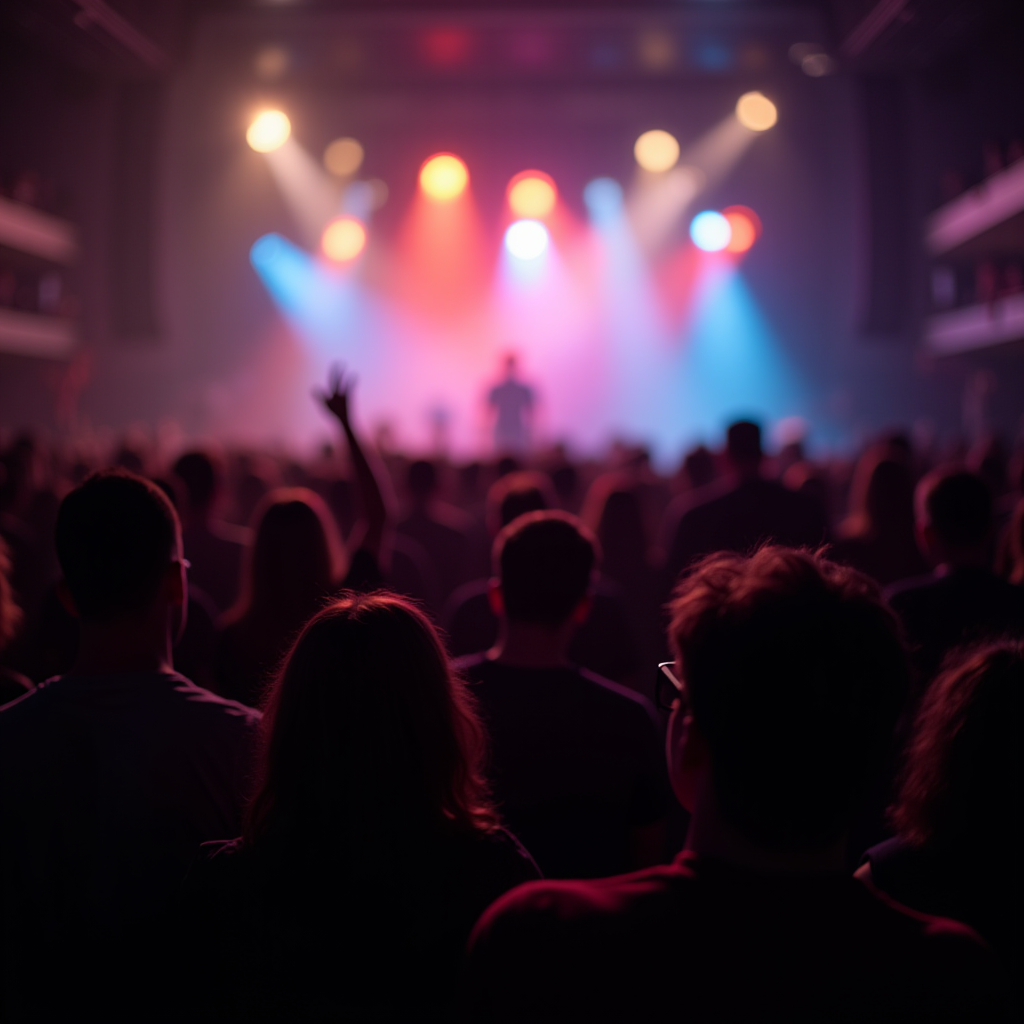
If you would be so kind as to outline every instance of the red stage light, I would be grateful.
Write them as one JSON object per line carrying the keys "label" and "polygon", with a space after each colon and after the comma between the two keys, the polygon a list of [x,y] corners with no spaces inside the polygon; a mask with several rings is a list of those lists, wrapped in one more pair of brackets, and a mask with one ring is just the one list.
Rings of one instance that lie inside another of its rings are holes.
{"label": "red stage light", "polygon": [[748,251],[760,236],[762,228],[760,219],[754,211],[748,207],[736,205],[725,208],[722,213],[728,221],[732,230],[730,241],[726,247],[727,252],[740,253]]}

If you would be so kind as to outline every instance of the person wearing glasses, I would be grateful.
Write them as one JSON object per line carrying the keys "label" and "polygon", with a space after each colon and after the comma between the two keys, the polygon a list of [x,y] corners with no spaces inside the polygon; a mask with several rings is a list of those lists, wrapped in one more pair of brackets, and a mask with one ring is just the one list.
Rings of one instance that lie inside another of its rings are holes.
{"label": "person wearing glasses", "polygon": [[492,742],[491,770],[496,796],[511,829],[523,840],[546,877],[598,877],[660,862],[666,857],[664,821],[672,799],[666,781],[663,745],[653,706],[641,696],[573,664],[568,658],[573,635],[588,615],[599,550],[596,538],[577,518],[561,511],[536,511],[516,517],[495,539],[490,601],[500,623],[498,642],[487,651],[458,661],[480,705]]}
{"label": "person wearing glasses", "polygon": [[531,883],[502,898],[484,914],[469,942],[466,994],[469,1019],[497,1021],[748,1021],[1003,1020],[999,977],[991,953],[968,926],[915,913],[890,902],[850,873],[845,839],[859,801],[886,752],[908,685],[908,670],[896,621],[870,579],[809,552],[766,546],[751,556],[724,553],[708,557],[681,583],[671,604],[670,638],[676,659],[659,670],[659,699],[672,707],[667,743],[670,780],[678,799],[693,814],[684,850],[670,865],[603,880]]}
{"label": "person wearing glasses", "polygon": [[245,796],[249,754],[259,712],[210,693],[173,671],[172,643],[184,624],[187,586],[179,520],[167,496],[155,485],[122,469],[95,474],[66,496],[58,512],[55,539],[61,569],[60,598],[81,627],[77,659],[70,673],[51,679],[0,711],[0,873],[5,880],[3,943],[4,981],[0,995],[4,1020],[146,1019],[156,1013],[162,993],[158,973],[169,952],[163,943],[181,880],[201,843],[237,829]]}

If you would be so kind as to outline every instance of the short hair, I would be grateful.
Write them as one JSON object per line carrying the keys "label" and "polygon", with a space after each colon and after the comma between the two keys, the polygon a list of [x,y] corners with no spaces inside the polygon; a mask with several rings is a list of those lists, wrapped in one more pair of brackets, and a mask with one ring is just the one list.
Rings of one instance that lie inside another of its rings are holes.
{"label": "short hair", "polygon": [[222,471],[218,462],[209,452],[195,449],[180,456],[173,466],[173,472],[183,483],[186,491],[188,508],[195,510],[203,510],[209,508],[221,483]]}
{"label": "short hair", "polygon": [[918,514],[927,521],[946,544],[956,548],[973,547],[985,543],[990,536],[993,524],[993,502],[991,492],[983,477],[960,467],[944,467],[932,471],[920,481],[917,491]]}
{"label": "short hair", "polygon": [[529,512],[546,510],[554,504],[550,480],[543,474],[533,471],[516,471],[502,477],[491,486],[487,496],[487,517],[495,531],[509,524],[519,516]]}
{"label": "short hair", "polygon": [[588,591],[599,555],[598,542],[591,532],[575,516],[559,511],[538,511],[521,516],[504,528],[495,540],[494,555],[495,570],[500,578],[505,612],[510,621],[557,627],[566,621]]}
{"label": "short hair", "polygon": [[903,776],[889,817],[905,842],[953,847],[967,845],[995,851],[1022,848],[1022,773],[1024,765],[1019,737],[1024,720],[1024,643],[1005,641],[960,651],[929,687],[922,702],[907,751]]}
{"label": "short hair", "polygon": [[426,498],[433,494],[437,487],[437,470],[433,462],[423,459],[412,461],[408,468],[406,480],[409,493],[418,498]]}
{"label": "short hair", "polygon": [[748,556],[724,552],[704,558],[678,587],[671,604],[670,641],[679,660],[695,722],[709,744],[714,789],[730,821],[744,833],[767,845],[816,845],[835,841],[848,825],[885,759],[908,686],[908,668],[896,618],[882,602],[877,584],[862,573],[830,562],[822,554],[768,545]]}
{"label": "short hair", "polygon": [[92,475],[65,497],[59,507],[55,531],[56,550],[63,575],[82,620],[109,620],[150,606],[180,541],[180,526],[176,512],[165,494],[155,484],[125,470],[107,470]]}
{"label": "short hair", "polygon": [[748,463],[760,461],[762,457],[761,436],[761,427],[753,421],[738,421],[731,424],[727,430],[727,451],[730,458],[735,462]]}

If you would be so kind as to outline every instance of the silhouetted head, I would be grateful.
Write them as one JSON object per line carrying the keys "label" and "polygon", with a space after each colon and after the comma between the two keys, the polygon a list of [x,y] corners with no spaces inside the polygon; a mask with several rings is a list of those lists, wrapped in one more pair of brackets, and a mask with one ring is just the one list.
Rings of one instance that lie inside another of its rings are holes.
{"label": "silhouetted head", "polygon": [[181,560],[180,526],[175,510],[164,493],[155,484],[121,469],[93,474],[64,498],[59,508],[55,530],[56,549],[63,576],[79,617],[84,621],[106,621],[136,614],[151,606],[173,562]]}
{"label": "silhouetted head", "polygon": [[699,445],[686,454],[683,464],[683,471],[689,486],[693,489],[697,489],[711,482],[715,476],[715,467],[713,454],[703,445]]}
{"label": "silhouetted head", "polygon": [[244,569],[243,592],[240,605],[242,612],[251,610],[263,617],[273,617],[276,628],[292,629],[309,617],[334,588],[344,573],[344,554],[332,516],[323,501],[316,493],[304,488],[275,489],[263,499],[255,514],[255,537]]}
{"label": "silhouetted head", "polygon": [[[750,556],[723,553],[706,557],[680,585],[671,603],[670,639],[689,705],[673,712],[673,735],[687,713],[707,744],[714,793],[729,822],[754,842],[781,847],[822,847],[839,841],[885,754],[907,689],[908,671],[897,622],[882,601],[876,584],[865,576],[810,552],[767,546]],[[670,747],[676,790],[686,790],[685,759]]]}
{"label": "silhouetted head", "polygon": [[946,467],[933,470],[919,482],[916,495],[918,530],[928,554],[935,562],[957,562],[974,557],[985,558],[993,527],[993,503],[990,488],[980,476],[962,468]]}
{"label": "silhouetted head", "polygon": [[173,466],[173,472],[184,486],[186,507],[192,514],[203,514],[211,509],[223,483],[223,468],[217,459],[209,452],[195,449],[180,456]]}
{"label": "silhouetted head", "polygon": [[891,457],[885,448],[875,447],[864,454],[858,462],[851,488],[851,505],[857,534],[875,537],[901,535],[912,536],[914,520],[914,483],[909,467],[905,461]]}
{"label": "silhouetted head", "polygon": [[493,549],[494,573],[499,578],[505,615],[512,622],[540,625],[553,628],[563,625],[571,616],[589,592],[598,558],[599,546],[592,533],[574,516],[557,510],[533,512],[520,516],[502,530],[495,541]]}
{"label": "silhouetted head", "polygon": [[504,359],[504,371],[507,379],[511,379],[515,377],[518,365],[517,356],[513,353],[508,353]]}
{"label": "silhouetted head", "polygon": [[412,603],[391,593],[347,595],[323,608],[304,626],[268,692],[263,723],[265,742],[259,766],[260,784],[245,825],[246,838],[255,842],[338,843],[340,855],[402,854],[410,837],[446,829],[489,830],[498,823],[484,777],[485,738],[465,684],[453,673],[434,627]]}
{"label": "silhouetted head", "polygon": [[737,421],[728,426],[726,450],[729,460],[736,471],[742,475],[749,475],[757,472],[762,459],[761,430],[759,424],[749,421]]}
{"label": "silhouetted head", "polygon": [[1024,760],[1020,738],[1024,729],[1024,644],[1008,641],[966,651],[934,680],[923,699],[907,753],[905,771],[891,815],[900,836],[911,843],[977,850],[988,856],[1012,854],[1019,864],[1024,813]]}
{"label": "silhouetted head", "polygon": [[550,481],[546,475],[532,471],[519,471],[502,477],[492,485],[487,496],[487,523],[493,535],[524,513],[548,509],[555,504]]}
{"label": "silhouetted head", "polygon": [[608,575],[620,581],[642,568],[647,557],[647,533],[640,501],[629,477],[621,474],[605,474],[594,481],[585,500],[581,516],[582,520],[599,540],[603,554],[603,569]]}
{"label": "silhouetted head", "polygon": [[433,462],[421,459],[413,461],[408,467],[406,481],[409,494],[414,501],[420,503],[428,501],[437,490],[437,469]]}

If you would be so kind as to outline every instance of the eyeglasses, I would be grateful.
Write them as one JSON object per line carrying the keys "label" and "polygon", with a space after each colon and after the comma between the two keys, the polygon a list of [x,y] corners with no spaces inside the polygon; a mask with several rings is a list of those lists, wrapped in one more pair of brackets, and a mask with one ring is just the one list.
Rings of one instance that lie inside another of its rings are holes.
{"label": "eyeglasses", "polygon": [[674,672],[674,661],[659,663],[655,687],[656,702],[658,707],[670,711],[676,701],[685,702],[686,694],[684,685],[676,676]]}

